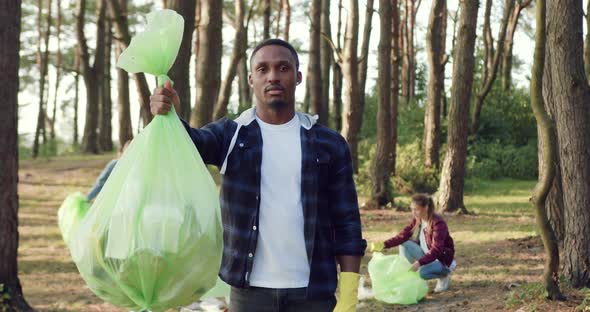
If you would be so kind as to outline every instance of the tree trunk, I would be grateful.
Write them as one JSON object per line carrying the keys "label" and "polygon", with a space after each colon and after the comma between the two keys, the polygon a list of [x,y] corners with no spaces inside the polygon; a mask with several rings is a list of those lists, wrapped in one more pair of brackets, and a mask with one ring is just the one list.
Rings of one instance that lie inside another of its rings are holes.
{"label": "tree trunk", "polygon": [[284,40],[288,42],[289,41],[289,37],[291,18],[291,10],[289,0],[283,0],[283,4],[284,6],[283,10],[285,11],[285,19],[284,36]]}
{"label": "tree trunk", "polygon": [[17,259],[19,242],[18,223],[18,195],[17,191],[18,177],[18,110],[20,31],[21,18],[21,1],[0,1],[0,59],[0,108],[0,155],[0,202],[0,252],[0,285],[4,285],[0,291],[0,298],[8,298],[0,300],[0,308],[10,311],[34,311],[25,300],[18,275],[18,263]]}
{"label": "tree trunk", "polygon": [[309,102],[310,112],[313,114],[318,114],[321,119],[322,117],[322,82],[320,62],[321,62],[320,40],[321,22],[321,14],[322,0],[312,0],[310,3],[310,16],[311,20],[310,25],[309,52],[309,57],[307,75],[307,82],[306,86],[309,91]]}
{"label": "tree trunk", "polygon": [[196,0],[167,0],[167,8],[174,10],[180,14],[185,20],[182,40],[178,55],[173,65],[168,74],[170,78],[174,83],[174,88],[178,93],[180,100],[180,112],[176,113],[185,120],[190,120],[191,105],[190,84],[190,61],[192,54],[192,39],[195,28],[195,12]]}
{"label": "tree trunk", "polygon": [[283,2],[285,0],[278,0],[277,18],[276,18],[275,22],[276,22],[275,36],[276,38],[280,37],[281,32],[280,31],[280,24],[284,7]]}
{"label": "tree trunk", "polygon": [[590,209],[590,135],[590,116],[589,112],[590,90],[585,76],[583,60],[582,13],[582,1],[571,1],[550,1],[547,8],[547,28],[548,50],[551,50],[549,66],[551,65],[553,94],[555,101],[555,117],[559,150],[559,157],[562,173],[563,196],[565,205],[564,216],[565,221],[564,258],[564,274],[573,287],[577,288],[590,286]]}
{"label": "tree trunk", "polygon": [[112,131],[112,109],[111,86],[111,76],[110,72],[111,66],[110,59],[111,61],[112,41],[112,25],[109,18],[104,20],[105,34],[105,40],[103,81],[100,98],[99,133],[99,147],[101,151],[109,152],[113,150]]}
{"label": "tree trunk", "polygon": [[399,38],[400,44],[399,43],[401,54],[401,95],[407,104],[409,97],[409,88],[410,66],[409,59],[408,36],[409,6],[409,2],[414,0],[401,0],[401,5],[403,8],[403,15],[401,19],[400,28]]}
{"label": "tree trunk", "polygon": [[221,86],[220,93],[218,96],[213,120],[217,120],[223,117],[227,114],[227,107],[231,94],[232,86],[234,78],[235,78],[239,62],[245,53],[247,37],[247,31],[244,25],[245,7],[244,0],[235,0],[235,27],[236,31],[234,40],[234,44],[226,77]]}
{"label": "tree trunk", "polygon": [[505,4],[502,22],[498,38],[497,46],[493,58],[493,63],[491,67],[487,69],[487,76],[482,81],[481,86],[476,98],[471,126],[470,133],[475,135],[479,128],[481,111],[486,97],[491,89],[496,77],[499,64],[503,53],[508,21],[514,5],[514,0],[505,0]]}
{"label": "tree trunk", "polygon": [[408,50],[409,72],[409,80],[408,84],[409,90],[409,100],[411,101],[415,95],[416,71],[416,55],[415,48],[414,35],[416,20],[417,11],[421,1],[419,0],[417,5],[415,0],[410,0],[409,14],[410,20],[409,19],[408,38]]}
{"label": "tree trunk", "polygon": [[62,58],[61,49],[61,31],[62,19],[61,0],[57,0],[57,13],[56,26],[57,48],[55,61],[56,73],[53,107],[51,122],[50,136],[52,140],[52,144],[55,144],[55,140],[56,136],[55,132],[55,128],[58,98],[59,89],[61,77]]}
{"label": "tree trunk", "polygon": [[536,35],[536,40],[532,73],[531,86],[531,104],[537,123],[540,135],[539,137],[543,147],[542,151],[544,163],[539,172],[539,180],[533,192],[531,199],[535,207],[537,223],[545,249],[545,266],[543,276],[543,281],[549,298],[553,300],[564,300],[565,298],[561,293],[559,287],[559,253],[557,241],[555,235],[552,230],[545,208],[545,202],[555,179],[555,168],[552,164],[557,161],[556,153],[557,151],[556,138],[554,130],[554,125],[546,111],[543,103],[542,86],[544,66],[546,33],[545,35],[545,4],[544,0],[537,0]]}
{"label": "tree trunk", "polygon": [[[119,143],[119,147],[122,148],[126,142],[133,139],[133,129],[132,129],[129,94],[129,78],[127,72],[119,67],[117,71],[118,105],[118,111],[119,133],[118,137]],[[115,52],[117,60],[124,49],[124,44],[117,40]],[[125,17],[127,14],[127,0],[120,0],[120,7]]]}
{"label": "tree trunk", "polygon": [[483,48],[484,50],[482,70],[482,85],[488,78],[490,69],[493,67],[494,45],[494,41],[491,30],[491,14],[492,0],[486,0],[484,15],[483,34]]}
{"label": "tree trunk", "polygon": [[[343,80],[341,66],[333,57],[333,73],[332,86],[333,94],[332,107],[329,109],[331,118],[331,124],[333,129],[341,129],[342,125],[342,82]],[[339,52],[341,51],[341,44],[342,12],[343,7],[342,4],[342,0],[338,0],[338,17],[337,24],[336,45]]]}
{"label": "tree trunk", "polygon": [[239,99],[239,103],[238,114],[246,110],[252,106],[252,96],[250,91],[250,87],[248,83],[248,72],[247,65],[248,59],[245,51],[244,52],[238,64],[238,69],[237,67],[238,75]]}
{"label": "tree trunk", "polygon": [[391,68],[391,77],[390,100],[391,106],[390,110],[391,120],[390,126],[391,130],[390,167],[391,175],[394,176],[396,171],[397,137],[398,138],[397,126],[398,122],[399,92],[399,79],[400,63],[401,59],[399,54],[400,48],[399,49],[400,27],[400,13],[398,0],[391,0],[392,13],[391,52],[391,60],[390,64]]}
{"label": "tree trunk", "polygon": [[354,171],[358,173],[358,134],[360,130],[360,124],[359,119],[362,119],[359,95],[358,76],[358,55],[357,57],[359,20],[358,11],[358,0],[349,0],[349,10],[347,20],[342,64],[343,82],[343,103],[342,124],[341,133],[348,143],[350,147]]}
{"label": "tree trunk", "polygon": [[94,67],[90,65],[88,48],[84,32],[86,0],[77,0],[76,11],[76,30],[81,60],[81,68],[86,88],[86,117],[82,142],[82,151],[86,153],[98,153],[98,133],[97,135],[99,105],[98,98],[102,88],[102,79],[104,67],[104,21],[105,13],[104,0],[98,0],[97,5],[97,38]]}
{"label": "tree trunk", "polygon": [[390,184],[391,146],[391,104],[390,99],[391,95],[390,84],[391,74],[392,10],[390,0],[379,0],[380,32],[380,39],[378,49],[378,101],[377,124],[377,144],[372,175],[373,184],[372,195],[372,200],[376,202],[379,206],[384,206],[392,200],[392,192]]}
{"label": "tree trunk", "polygon": [[529,6],[532,0],[528,0],[517,4],[513,10],[510,18],[506,38],[501,69],[502,69],[502,90],[506,92],[510,91],[511,85],[512,83],[511,76],[513,53],[513,49],[514,37],[520,16],[523,9]]}
{"label": "tree trunk", "polygon": [[195,106],[192,112],[191,119],[191,125],[194,127],[200,127],[212,121],[214,108],[219,90],[221,81],[222,34],[222,1],[214,0],[201,0],[200,5],[199,41],[198,56],[196,60],[196,81],[197,85]]}
{"label": "tree trunk", "polygon": [[272,0],[262,0],[264,1],[263,14],[263,40],[269,39],[270,37],[270,32],[271,24],[270,20],[271,12],[271,4]]}
{"label": "tree trunk", "polygon": [[[560,246],[563,246],[564,236],[564,209],[563,194],[561,174],[561,170],[558,159],[553,164],[555,168],[555,176],[552,187],[545,202],[545,207],[550,224]],[[555,124],[555,112],[556,106],[553,92],[552,81],[552,74],[550,71],[550,58],[551,50],[546,49],[545,54],[543,84],[543,93],[545,108],[550,117],[553,124]],[[542,140],[539,140],[538,144],[539,166],[539,172],[542,172],[542,166],[544,165]],[[553,127],[554,136],[558,136],[555,127]],[[539,132],[538,137],[541,136]]]}
{"label": "tree trunk", "polygon": [[590,75],[590,2],[588,2],[587,5],[586,14],[585,16],[587,29],[586,33],[586,37],[584,51],[584,61],[585,71],[587,79],[589,79]]}
{"label": "tree trunk", "polygon": [[[366,90],[365,91],[367,75],[369,52],[369,47],[372,25],[372,21],[374,2],[373,0],[367,0],[366,3],[365,22],[363,30],[363,40],[361,46],[361,51],[359,69],[359,74],[358,78],[359,80],[359,96],[360,110],[361,116],[365,106]],[[359,129],[363,128],[362,127],[362,118],[358,121],[360,122]]]}
{"label": "tree trunk", "polygon": [[477,21],[478,1],[474,0],[460,2],[461,9],[459,31],[455,53],[453,60],[452,94],[449,113],[446,156],[443,165],[437,199],[438,203],[438,209],[445,212],[456,212],[467,213],[463,198],[467,149],[468,125],[470,99],[473,81],[474,57],[474,51]]}
{"label": "tree trunk", "polygon": [[[121,44],[123,49],[127,47],[131,40],[129,29],[127,13],[127,9],[121,7],[122,1],[126,1],[128,0],[107,0],[110,14],[113,19],[116,36]],[[150,101],[151,91],[148,86],[146,78],[143,73],[132,74],[136,84],[136,88],[139,96],[140,104],[140,113],[144,126],[150,123],[153,117],[150,110]],[[121,1],[121,4],[117,2]]]}
{"label": "tree trunk", "polygon": [[[329,126],[330,112],[329,113],[330,99],[330,73],[332,62],[332,50],[329,42],[320,36],[321,62],[320,60],[321,68],[321,108],[319,116],[319,123],[324,125]],[[331,38],[330,9],[330,0],[321,0],[322,5],[321,14],[321,32],[325,34],[327,37]]]}
{"label": "tree trunk", "polygon": [[441,129],[440,112],[442,86],[444,79],[443,63],[444,61],[444,42],[446,39],[444,35],[444,18],[446,15],[446,0],[437,0],[433,2],[430,14],[427,36],[427,50],[429,70],[428,85],[428,90],[427,94],[428,98],[424,124],[424,142],[425,164],[426,168],[439,167],[439,156]]}
{"label": "tree trunk", "polygon": [[[51,0],[47,0],[46,29],[42,31],[43,24],[42,21],[42,12],[43,2],[42,0],[38,0],[38,20],[37,18],[38,26],[39,42],[37,50],[37,62],[39,69],[39,107],[37,120],[37,124],[32,151],[32,157],[35,158],[39,155],[39,140],[41,135],[43,135],[43,142],[46,142],[45,131],[46,110],[45,91],[45,87],[48,69],[49,39],[51,27],[51,8],[52,10]],[[41,42],[44,42],[44,52],[41,51]]]}

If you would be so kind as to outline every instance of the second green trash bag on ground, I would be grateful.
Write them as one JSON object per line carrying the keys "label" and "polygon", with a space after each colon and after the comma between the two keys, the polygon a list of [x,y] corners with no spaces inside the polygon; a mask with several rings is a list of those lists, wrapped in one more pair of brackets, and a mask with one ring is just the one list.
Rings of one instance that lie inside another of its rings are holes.
{"label": "second green trash bag on ground", "polygon": [[217,188],[192,141],[173,110],[167,116],[158,115],[132,142],[120,159],[96,200],[72,237],[69,245],[72,256],[82,276],[92,291],[102,299],[118,306],[138,311],[160,311],[194,302],[215,285],[222,255],[222,229]]}
{"label": "second green trash bag on ground", "polygon": [[415,304],[427,295],[428,287],[427,282],[421,278],[417,272],[410,271],[411,265],[405,258],[399,255],[384,255],[375,251],[368,265],[368,270],[370,275],[374,297],[378,300],[391,304]]}

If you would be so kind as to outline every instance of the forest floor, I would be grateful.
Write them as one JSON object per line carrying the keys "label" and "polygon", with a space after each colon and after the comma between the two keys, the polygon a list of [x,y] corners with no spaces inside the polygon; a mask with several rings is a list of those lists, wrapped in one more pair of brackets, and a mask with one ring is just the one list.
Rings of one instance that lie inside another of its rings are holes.
{"label": "forest floor", "polygon": [[[357,311],[590,311],[590,289],[575,290],[562,283],[562,288],[568,299],[564,302],[550,302],[544,299],[544,292],[539,280],[543,270],[543,246],[535,231],[534,213],[528,199],[535,182],[510,180],[485,181],[472,179],[467,181],[465,202],[468,210],[474,214],[459,216],[446,216],[456,247],[457,268],[453,275],[449,291],[439,294],[429,293],[425,299],[418,304],[409,306],[387,305],[372,299],[361,300]],[[78,272],[62,239],[57,223],[57,211],[63,200],[68,194],[78,191],[86,193],[100,172],[113,155],[96,156],[70,156],[51,159],[25,160],[20,163],[19,179],[20,219],[19,273],[26,299],[39,311],[124,311],[100,300],[86,287]],[[369,241],[386,239],[401,229],[410,220],[410,213],[391,210],[361,210],[365,238]],[[362,272],[367,288],[371,288],[366,266],[371,257],[368,253],[363,262]],[[396,197],[397,204],[407,205],[409,197]],[[398,253],[397,247],[387,253]],[[434,281],[430,281],[430,291],[434,286]]]}

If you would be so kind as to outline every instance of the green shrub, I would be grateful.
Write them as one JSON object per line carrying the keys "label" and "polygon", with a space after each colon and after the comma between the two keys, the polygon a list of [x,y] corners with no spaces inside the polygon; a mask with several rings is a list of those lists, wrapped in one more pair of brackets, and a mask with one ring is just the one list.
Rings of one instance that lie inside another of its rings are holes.
{"label": "green shrub", "polygon": [[491,179],[496,179],[502,177],[518,179],[534,179],[538,177],[537,152],[537,142],[534,140],[523,146],[507,145],[497,142],[472,144],[468,147],[467,168],[467,175],[470,177],[475,177]]}

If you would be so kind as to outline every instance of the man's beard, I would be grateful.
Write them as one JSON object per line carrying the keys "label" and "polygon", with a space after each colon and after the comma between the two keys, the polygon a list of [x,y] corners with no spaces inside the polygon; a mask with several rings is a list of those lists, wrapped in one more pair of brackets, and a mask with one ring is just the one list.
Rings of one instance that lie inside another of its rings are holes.
{"label": "man's beard", "polygon": [[280,99],[276,99],[278,100],[273,100],[268,103],[269,107],[274,110],[280,110],[286,108],[288,105],[287,101]]}

